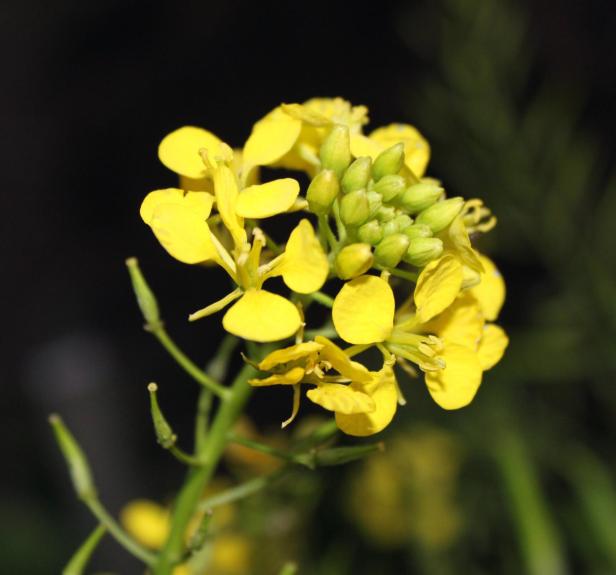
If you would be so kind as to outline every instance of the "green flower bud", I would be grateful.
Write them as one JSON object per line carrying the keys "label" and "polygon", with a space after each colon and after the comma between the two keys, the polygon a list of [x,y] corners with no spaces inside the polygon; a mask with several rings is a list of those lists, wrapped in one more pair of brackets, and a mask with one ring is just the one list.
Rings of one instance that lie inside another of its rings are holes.
{"label": "green flower bud", "polygon": [[340,216],[344,224],[350,226],[358,226],[364,223],[368,218],[370,214],[370,208],[368,198],[366,191],[362,189],[354,191],[342,196],[340,203]]}
{"label": "green flower bud", "polygon": [[413,214],[418,213],[426,209],[432,205],[442,196],[444,189],[436,184],[426,182],[422,182],[411,186],[398,197],[398,202],[408,213]]}
{"label": "green flower bud", "polygon": [[376,220],[371,220],[362,225],[358,230],[357,234],[359,239],[363,242],[373,245],[378,244],[382,239],[384,235],[384,230],[380,223]]}
{"label": "green flower bud", "polygon": [[370,157],[360,157],[355,160],[346,170],[342,178],[341,184],[344,193],[366,188],[371,177],[371,173],[372,161]]}
{"label": "green flower bud", "polygon": [[382,205],[382,199],[381,195],[374,191],[368,191],[367,195],[369,203],[369,210],[370,208],[369,218],[371,219],[375,217]]}
{"label": "green flower bud", "polygon": [[427,225],[423,224],[418,224],[416,223],[412,225],[405,228],[401,231],[410,239],[432,237],[432,231]]}
{"label": "green flower bud", "polygon": [[339,178],[340,178],[351,162],[350,139],[348,126],[339,124],[335,124],[325,139],[320,149],[320,158],[323,169],[332,169]]}
{"label": "green flower bud", "polygon": [[340,188],[338,179],[334,171],[329,169],[325,169],[315,176],[308,188],[306,196],[310,210],[316,214],[323,215],[328,213],[334,201],[338,195]]}
{"label": "green flower bud", "polygon": [[383,224],[383,230],[385,237],[394,233],[403,233],[406,228],[411,226],[412,220],[408,215],[404,214],[399,214],[392,219]]}
{"label": "green flower bud", "polygon": [[380,193],[384,202],[390,202],[405,191],[406,187],[406,180],[401,176],[391,174],[381,178],[374,187],[374,191]]}
{"label": "green flower bud", "polygon": [[419,214],[416,219],[416,224],[424,224],[429,226],[433,233],[438,233],[447,227],[461,211],[465,200],[461,197],[455,197],[437,203],[431,206]]}
{"label": "green flower bud", "polygon": [[78,497],[84,500],[96,496],[96,490],[90,468],[86,457],[80,446],[72,434],[65,425],[59,415],[54,414],[49,417],[49,422],[52,426],[55,438],[68,465],[73,485]]}
{"label": "green flower bud", "polygon": [[163,414],[158,403],[157,394],[158,386],[154,383],[150,383],[147,388],[150,395],[150,401],[151,415],[157,440],[158,442],[163,448],[168,449],[175,445],[177,439],[177,435],[173,431]]}
{"label": "green flower bud", "polygon": [[375,261],[382,266],[392,268],[396,267],[406,253],[408,249],[410,241],[406,235],[398,233],[385,237],[376,247],[374,254]]}
{"label": "green flower bud", "polygon": [[378,182],[384,176],[392,174],[398,174],[403,165],[405,156],[403,143],[398,143],[380,153],[375,160],[373,165],[372,172],[374,180]]}
{"label": "green flower bud", "polygon": [[377,218],[382,222],[387,222],[394,219],[397,215],[397,211],[395,207],[391,206],[381,206],[377,212]]}
{"label": "green flower bud", "polygon": [[139,307],[146,323],[146,328],[151,330],[161,326],[162,323],[156,298],[147,283],[139,267],[138,261],[135,257],[126,259],[126,265],[128,269],[132,285],[137,301]]}
{"label": "green flower bud", "polygon": [[344,280],[348,280],[363,274],[371,268],[373,262],[373,258],[371,246],[366,243],[354,243],[343,248],[338,254],[335,261],[335,269],[338,277]]}
{"label": "green flower bud", "polygon": [[443,243],[439,238],[429,237],[417,237],[410,241],[410,244],[404,258],[405,261],[417,267],[423,267],[433,260],[439,257],[443,251]]}

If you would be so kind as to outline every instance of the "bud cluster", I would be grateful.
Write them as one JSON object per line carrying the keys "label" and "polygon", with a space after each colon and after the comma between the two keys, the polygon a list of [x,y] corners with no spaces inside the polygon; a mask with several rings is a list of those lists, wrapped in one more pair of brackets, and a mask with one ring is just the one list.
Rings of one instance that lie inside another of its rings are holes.
{"label": "bud cluster", "polygon": [[307,191],[307,198],[310,210],[323,217],[334,213],[345,227],[346,233],[344,244],[337,254],[335,264],[336,273],[342,279],[350,279],[364,273],[374,265],[385,268],[394,268],[404,262],[420,269],[443,253],[443,242],[437,235],[446,228],[462,210],[465,201],[460,197],[446,199],[444,190],[437,181],[427,178],[419,180],[405,164],[405,149],[401,142],[384,150],[373,160],[366,155],[353,160],[350,148],[349,128],[336,123],[324,140],[320,150],[321,169],[312,180]]}

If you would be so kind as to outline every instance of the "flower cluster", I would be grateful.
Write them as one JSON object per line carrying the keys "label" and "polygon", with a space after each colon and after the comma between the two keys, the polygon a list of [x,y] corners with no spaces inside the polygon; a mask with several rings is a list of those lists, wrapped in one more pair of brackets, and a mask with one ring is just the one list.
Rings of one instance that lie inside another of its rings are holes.
{"label": "flower cluster", "polygon": [[[395,123],[364,134],[368,109],[337,99],[312,99],[303,104],[282,104],[256,123],[243,148],[235,150],[207,130],[184,126],[165,137],[158,148],[161,162],[179,176],[179,187],[150,192],[141,205],[141,217],[171,256],[187,264],[213,264],[221,267],[236,285],[227,296],[188,316],[193,321],[227,309],[221,321],[225,331],[252,342],[284,342],[256,365],[264,376],[250,381],[253,386],[288,385],[294,390],[292,420],[298,411],[302,384],[310,386],[306,397],[334,413],[339,429],[357,437],[377,433],[389,424],[404,398],[395,374],[398,368],[415,377],[422,371],[430,395],[444,409],[456,409],[471,403],[485,372],[501,359],[508,342],[505,332],[494,323],[505,298],[505,283],[492,261],[474,249],[469,238],[490,230],[497,221],[479,199],[447,198],[440,181],[424,176],[430,155],[429,144],[414,127]],[[297,222],[285,242],[275,242],[265,220],[285,214]],[[303,195],[299,179],[261,179],[262,167],[296,170],[300,178],[310,178]],[[310,326],[310,305],[313,301],[331,307],[331,320],[320,326]],[[354,358],[374,347],[383,355],[381,369],[371,370]],[[281,295],[262,287],[269,279],[280,276],[289,291]]]}

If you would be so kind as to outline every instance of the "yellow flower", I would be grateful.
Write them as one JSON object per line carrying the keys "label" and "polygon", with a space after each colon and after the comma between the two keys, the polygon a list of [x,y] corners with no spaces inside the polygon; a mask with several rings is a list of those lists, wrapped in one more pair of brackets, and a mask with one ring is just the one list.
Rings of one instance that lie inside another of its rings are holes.
{"label": "yellow flower", "polygon": [[380,431],[389,424],[395,414],[397,401],[397,390],[391,366],[387,365],[378,372],[370,372],[361,364],[351,359],[347,353],[325,337],[317,336],[314,341],[304,342],[272,352],[258,364],[259,370],[273,372],[270,376],[260,379],[253,379],[248,382],[254,386],[281,385],[292,385],[294,390],[294,403],[292,416],[282,424],[287,426],[296,416],[299,405],[300,383],[307,383],[315,386],[306,393],[310,400],[324,408],[335,413],[337,426],[347,434],[359,436],[371,435]]}
{"label": "yellow flower", "polygon": [[482,283],[471,290],[462,290],[463,263],[450,253],[427,265],[419,276],[414,294],[414,307],[404,306],[396,315],[393,291],[386,281],[374,276],[362,276],[345,284],[335,299],[332,314],[334,325],[341,338],[350,343],[367,345],[374,344],[402,359],[414,362],[424,371],[427,386],[434,400],[444,409],[456,409],[467,405],[473,398],[481,382],[483,372],[494,366],[502,357],[508,341],[505,333],[500,327],[486,323],[486,318],[495,319],[504,299],[504,284],[489,259],[481,255],[481,261],[487,270],[481,274]]}
{"label": "yellow flower", "polygon": [[[213,261],[222,267],[239,287],[223,299],[191,315],[189,319],[197,319],[218,311],[235,300],[239,300],[228,310],[223,319],[223,325],[230,333],[255,341],[275,341],[293,335],[301,326],[301,317],[296,307],[283,297],[262,289],[263,282],[270,277],[281,276],[288,287],[299,293],[310,293],[319,289],[327,278],[329,264],[308,220],[302,220],[290,235],[284,253],[270,262],[261,265],[261,254],[265,241],[263,234],[255,227],[252,245],[248,241],[244,219],[260,219],[288,211],[296,201],[300,185],[293,179],[285,178],[241,189],[237,177],[229,166],[233,155],[229,147],[204,130],[193,128],[184,128],[167,137],[161,145],[161,160],[180,174],[195,178],[206,175],[213,181],[214,194],[204,191],[185,191],[174,188],[151,192],[142,203],[141,216],[170,255],[185,263],[192,264]],[[214,205],[222,222],[233,239],[233,249],[229,252],[207,223]],[[218,145],[218,157],[206,149],[206,145]]]}
{"label": "yellow flower", "polygon": [[283,104],[270,112],[255,124],[251,134],[244,147],[244,161],[248,173],[253,166],[266,165],[301,170],[314,175],[319,165],[319,149],[333,124],[342,124],[349,127],[351,133],[359,132],[362,125],[367,122],[367,109],[363,106],[352,107],[350,103],[340,98],[314,98],[302,104]]}

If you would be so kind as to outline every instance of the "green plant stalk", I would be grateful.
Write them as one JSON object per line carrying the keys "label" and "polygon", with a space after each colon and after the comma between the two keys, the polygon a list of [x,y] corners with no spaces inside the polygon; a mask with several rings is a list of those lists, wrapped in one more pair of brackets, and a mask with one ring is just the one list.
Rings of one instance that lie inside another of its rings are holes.
{"label": "green plant stalk", "polygon": [[62,575],[82,575],[94,551],[107,531],[105,525],[99,524],[77,550],[62,571]]}
{"label": "green plant stalk", "polygon": [[512,513],[516,524],[522,552],[526,563],[526,572],[530,575],[562,575],[568,572],[564,560],[557,532],[544,499],[535,468],[519,435],[512,432],[502,433],[494,451],[509,497]]}
{"label": "green plant stalk", "polygon": [[252,366],[246,364],[237,376],[232,385],[228,390],[229,394],[221,405],[210,429],[207,440],[203,445],[201,451],[197,456],[202,463],[202,467],[189,471],[187,478],[176,500],[172,517],[170,533],[166,543],[161,551],[157,561],[153,568],[153,575],[170,575],[175,564],[181,560],[183,552],[184,537],[187,526],[195,511],[204,489],[216,469],[219,460],[227,443],[228,434],[244,407],[251,393],[252,388],[248,385],[247,380],[257,372]]}
{"label": "green plant stalk", "polygon": [[203,386],[213,392],[214,394],[223,399],[227,398],[229,394],[229,390],[216,381],[201,369],[181,351],[162,326],[154,326],[149,328],[151,332],[181,367],[194,379]]}
{"label": "green plant stalk", "polygon": [[148,565],[153,565],[156,555],[145,549],[130,537],[107,511],[96,497],[85,497],[83,501],[100,523],[105,526],[111,536],[130,553]]}

